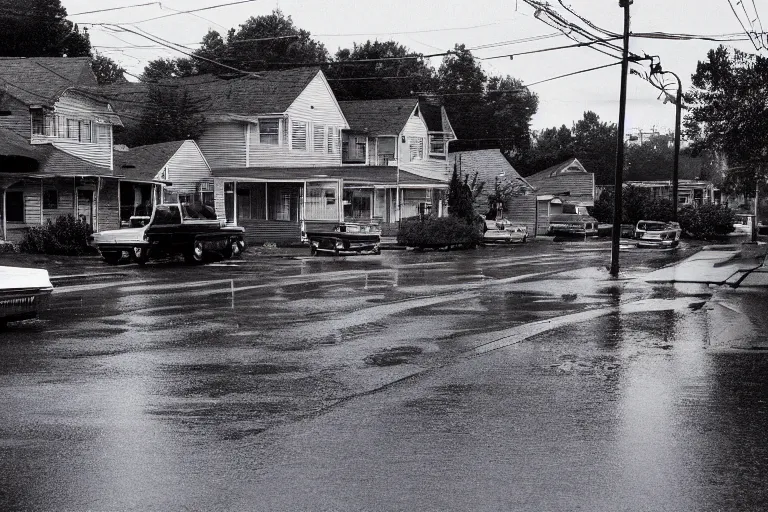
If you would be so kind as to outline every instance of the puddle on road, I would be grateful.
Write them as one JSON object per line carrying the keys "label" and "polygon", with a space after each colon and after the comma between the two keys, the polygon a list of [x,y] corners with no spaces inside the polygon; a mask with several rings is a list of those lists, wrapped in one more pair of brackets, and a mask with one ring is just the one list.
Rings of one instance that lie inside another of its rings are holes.
{"label": "puddle on road", "polygon": [[365,363],[372,366],[390,366],[404,364],[408,363],[413,356],[421,354],[424,350],[420,348],[412,346],[403,346],[399,347],[389,348],[368,356],[364,359]]}

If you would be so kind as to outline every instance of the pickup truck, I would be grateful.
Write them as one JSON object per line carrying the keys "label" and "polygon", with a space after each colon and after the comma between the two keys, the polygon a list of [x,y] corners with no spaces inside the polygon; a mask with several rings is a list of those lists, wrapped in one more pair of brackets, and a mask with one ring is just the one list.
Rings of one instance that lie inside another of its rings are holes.
{"label": "pickup truck", "polygon": [[217,218],[212,208],[201,204],[177,203],[156,205],[148,223],[142,227],[104,231],[96,233],[90,238],[91,245],[97,247],[106,262],[110,264],[118,264],[127,252],[130,258],[141,266],[154,257],[182,254],[187,263],[201,263],[207,253],[218,253],[227,258],[240,254],[245,247],[244,236],[244,228],[235,226],[226,226],[224,221]]}

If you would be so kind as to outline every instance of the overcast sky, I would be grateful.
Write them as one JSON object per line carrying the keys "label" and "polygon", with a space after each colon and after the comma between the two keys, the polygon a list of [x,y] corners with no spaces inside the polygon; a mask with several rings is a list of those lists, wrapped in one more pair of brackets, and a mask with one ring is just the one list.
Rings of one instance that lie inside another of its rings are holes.
{"label": "overcast sky", "polygon": [[[292,18],[297,26],[308,31],[331,52],[368,39],[395,40],[415,51],[427,54],[451,49],[457,42],[471,47],[549,34],[556,31],[534,18],[532,9],[521,0],[389,0],[384,2],[363,0],[258,0],[253,2],[146,22],[137,25],[147,32],[181,44],[197,43],[210,27],[225,35],[227,28],[236,27],[249,17],[267,14],[277,7]],[[604,120],[617,122],[620,73],[620,65],[534,86],[540,100],[539,110],[533,120],[534,130],[564,124],[569,126],[587,110],[594,110]],[[743,30],[726,0],[635,0],[632,6],[632,31],[702,34],[728,34]],[[550,77],[613,62],[611,58],[586,47],[522,56],[482,61],[487,74],[511,75],[528,84]],[[627,130],[673,129],[675,108],[656,99],[660,91],[630,74],[627,113]],[[720,44],[708,41],[667,41],[636,39],[631,42],[631,51],[660,56],[663,68],[679,73],[686,90],[698,60],[704,59],[708,50]],[[134,74],[140,74],[147,61],[160,57],[178,57],[179,53],[157,48],[104,48],[155,44],[132,34],[111,35],[102,27],[91,27],[91,44]],[[163,4],[69,17],[74,22],[127,23],[170,13],[232,2],[234,0],[162,0]],[[623,20],[618,0],[566,0],[566,4],[602,28],[621,33]],[[480,58],[569,44],[570,40],[563,36],[531,42],[473,51]],[[151,0],[61,0],[70,14],[99,9],[147,3]],[[724,44],[744,50],[756,52],[748,41]],[[757,5],[768,22],[768,6],[761,0]],[[441,59],[435,58],[433,64],[437,69]],[[550,0],[563,12],[556,0]]]}

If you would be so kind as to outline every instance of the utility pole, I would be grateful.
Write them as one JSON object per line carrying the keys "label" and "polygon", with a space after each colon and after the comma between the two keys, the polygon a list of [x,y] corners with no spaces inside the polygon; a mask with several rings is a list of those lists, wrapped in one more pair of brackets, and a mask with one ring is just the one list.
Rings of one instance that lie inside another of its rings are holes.
{"label": "utility pole", "polygon": [[[652,65],[651,74],[659,74],[661,75],[670,74],[676,79],[678,87],[677,88],[675,100],[676,114],[674,140],[673,170],[672,185],[673,221],[677,221],[678,215],[678,196],[679,174],[679,155],[680,151],[682,96],[682,83],[679,77],[676,73],[669,71],[663,71],[660,63]],[[665,96],[665,103],[668,101]]]}
{"label": "utility pole", "polygon": [[619,271],[619,257],[622,215],[622,199],[624,152],[624,140],[627,82],[630,17],[630,6],[634,0],[619,0],[619,5],[624,11],[623,51],[622,55],[620,101],[617,140],[617,156],[615,177],[614,212],[612,235],[611,258],[610,274],[614,277],[618,277]]}

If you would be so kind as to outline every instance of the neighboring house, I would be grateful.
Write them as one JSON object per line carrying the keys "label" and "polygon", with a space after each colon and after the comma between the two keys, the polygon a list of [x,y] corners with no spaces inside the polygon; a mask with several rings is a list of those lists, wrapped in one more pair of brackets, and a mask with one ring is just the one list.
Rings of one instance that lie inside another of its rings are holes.
{"label": "neighboring house", "polygon": [[[397,100],[383,112],[371,107],[372,102],[345,102],[356,114],[354,126],[350,124],[335,97],[323,73],[317,69],[302,68],[280,71],[266,71],[230,79],[202,76],[167,81],[157,86],[186,87],[187,92],[202,108],[206,120],[205,131],[196,141],[213,171],[215,211],[228,222],[244,226],[249,242],[301,240],[307,224],[336,223],[344,220],[378,222],[388,230],[402,217],[430,211],[441,214],[447,183],[447,140],[455,138],[443,108],[427,99]],[[149,91],[147,84],[121,84],[106,87],[102,91],[128,119],[139,119]],[[349,164],[350,173],[345,172],[352,151],[362,147],[365,158],[358,158],[357,164],[368,167],[359,173]],[[376,119],[376,127],[369,128],[364,142],[358,143],[349,134],[367,132],[364,119]]]}
{"label": "neighboring house", "polygon": [[[678,206],[710,204],[719,204],[721,200],[720,190],[715,187],[712,182],[704,180],[687,180],[683,179],[678,181]],[[672,200],[672,180],[655,180],[653,181],[628,181],[624,182],[624,186],[632,186],[648,190],[653,198],[663,198]]]}
{"label": "neighboring house", "polygon": [[112,146],[112,127],[122,123],[107,101],[92,94],[88,89],[97,84],[88,58],[4,58],[0,59],[0,191],[2,195],[2,234],[4,239],[19,240],[26,228],[52,220],[61,215],[72,214],[86,221],[95,229],[118,226],[118,180],[113,171]]}
{"label": "neighboring house", "polygon": [[562,214],[564,205],[571,207],[588,207],[594,205],[595,193],[595,187],[594,174],[587,171],[577,158],[573,158],[527,177],[526,180],[536,189],[537,201],[537,211],[536,234],[547,234],[551,216]]}
{"label": "neighboring house", "polygon": [[483,186],[475,199],[475,205],[479,213],[486,216],[494,206],[490,204],[489,196],[498,195],[503,196],[503,207],[501,212],[497,214],[517,224],[525,225],[531,234],[535,233],[536,212],[536,197],[532,185],[520,175],[503,155],[499,149],[481,149],[483,150],[460,151],[449,153],[449,164],[452,173],[455,164],[457,172],[462,176],[468,176],[470,181],[477,175],[477,184]]}
{"label": "neighboring house", "polygon": [[123,176],[120,182],[120,220],[122,226],[130,225],[131,218],[150,215],[154,204],[165,201],[201,202],[214,207],[214,194],[212,173],[208,163],[196,143],[192,140],[168,142],[131,148],[115,148],[114,159],[116,172]]}

